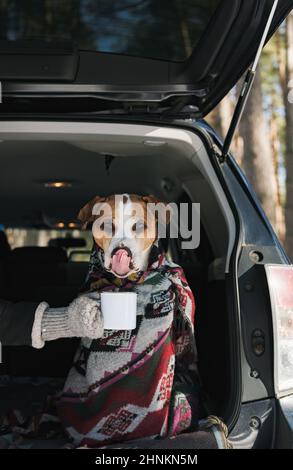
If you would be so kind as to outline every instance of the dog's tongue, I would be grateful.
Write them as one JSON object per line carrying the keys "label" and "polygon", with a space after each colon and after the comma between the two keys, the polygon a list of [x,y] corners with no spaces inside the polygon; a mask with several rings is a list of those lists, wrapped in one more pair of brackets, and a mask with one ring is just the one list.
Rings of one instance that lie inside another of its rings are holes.
{"label": "dog's tongue", "polygon": [[129,266],[131,258],[129,256],[126,250],[124,249],[120,249],[113,255],[112,260],[112,270],[118,274],[121,275],[125,274],[130,270]]}

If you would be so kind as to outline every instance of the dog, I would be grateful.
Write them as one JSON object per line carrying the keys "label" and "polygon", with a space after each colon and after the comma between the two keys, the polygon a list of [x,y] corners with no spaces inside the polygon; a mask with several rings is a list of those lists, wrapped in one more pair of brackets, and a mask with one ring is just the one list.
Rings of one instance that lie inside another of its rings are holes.
{"label": "dog", "polygon": [[197,425],[197,409],[195,385],[197,381],[196,354],[193,330],[195,305],[193,296],[181,268],[169,260],[160,248],[158,237],[160,224],[169,224],[171,214],[168,205],[159,201],[153,196],[139,196],[132,193],[105,197],[95,197],[81,209],[78,216],[84,228],[92,226],[94,244],[87,277],[81,294],[95,297],[100,303],[100,293],[105,291],[112,292],[131,291],[137,293],[137,326],[133,331],[104,330],[103,336],[98,340],[82,339],[58,403],[59,413],[66,429],[76,446],[98,447],[146,437],[156,438],[175,435]]}
{"label": "dog", "polygon": [[[96,243],[103,251],[105,256],[104,265],[106,269],[117,277],[124,278],[136,272],[145,270],[147,266],[151,249],[157,237],[157,223],[159,216],[161,223],[168,224],[171,216],[171,210],[166,204],[162,203],[153,196],[141,196],[124,194],[120,196],[116,195],[105,198],[97,196],[84,207],[80,211],[77,218],[82,221],[84,228],[91,222],[94,222],[93,231],[93,236]],[[161,214],[155,215],[153,210],[148,211],[147,207],[151,204],[160,204]]]}

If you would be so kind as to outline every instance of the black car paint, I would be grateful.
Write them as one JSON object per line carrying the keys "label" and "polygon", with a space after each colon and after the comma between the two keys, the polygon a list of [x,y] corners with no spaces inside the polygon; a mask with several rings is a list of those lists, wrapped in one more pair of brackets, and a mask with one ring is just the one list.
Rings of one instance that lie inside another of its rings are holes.
{"label": "black car paint", "polygon": [[[238,278],[241,325],[241,337],[243,342],[246,358],[250,366],[252,380],[262,380],[268,395],[261,400],[254,400],[240,405],[238,416],[231,433],[231,440],[237,448],[293,448],[293,424],[292,420],[293,400],[288,399],[283,406],[285,399],[276,399],[274,392],[273,335],[272,314],[267,282],[264,270],[264,264],[268,263],[277,264],[291,264],[289,259],[265,214],[255,193],[242,171],[231,154],[222,166],[229,192],[236,204],[241,229],[242,245],[239,255],[238,264]],[[260,357],[253,352],[253,333],[257,330],[263,331],[265,340],[265,351]],[[217,147],[222,148],[222,143],[211,127],[203,121],[202,125],[208,133]],[[245,379],[241,384],[245,388]],[[251,255],[257,252],[257,257]]]}
{"label": "black car paint", "polygon": [[275,444],[275,431],[274,433],[276,414],[276,402],[272,399],[268,399],[249,403],[243,404],[240,411],[239,418],[234,428],[230,434],[229,439],[233,446],[233,448],[240,449],[254,448],[263,449],[273,448]]}
{"label": "black car paint", "polygon": [[[189,59],[182,63],[120,54],[85,51],[53,44],[51,48],[47,44],[43,48],[33,44],[32,49],[16,44],[5,48],[5,43],[0,50],[0,77],[3,81],[3,91],[7,94],[19,93],[23,96],[60,96],[89,98],[96,99],[97,110],[105,110],[113,109],[113,102],[116,111],[123,112],[128,105],[146,104],[161,114],[165,108],[171,110],[179,101],[181,106],[192,104],[197,117],[206,116],[237,82],[253,61],[255,56],[275,0],[222,0],[217,14],[205,31],[198,47],[194,49]],[[268,40],[293,7],[293,0],[280,0],[278,4],[267,38]]]}

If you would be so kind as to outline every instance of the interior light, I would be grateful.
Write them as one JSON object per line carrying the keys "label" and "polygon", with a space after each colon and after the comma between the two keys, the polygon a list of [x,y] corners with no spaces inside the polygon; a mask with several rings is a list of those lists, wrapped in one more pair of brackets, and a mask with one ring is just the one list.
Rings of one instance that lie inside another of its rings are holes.
{"label": "interior light", "polygon": [[64,228],[65,227],[65,223],[63,222],[59,222],[54,226],[57,228]]}
{"label": "interior light", "polygon": [[68,188],[72,187],[72,183],[68,181],[47,181],[49,182],[45,182],[44,185],[47,188],[57,188],[55,189],[64,188]]}
{"label": "interior light", "polygon": [[71,222],[68,224],[68,227],[73,229],[78,228],[79,228],[79,225],[77,223]]}
{"label": "interior light", "polygon": [[143,144],[148,146],[157,147],[163,146],[167,144],[166,143],[165,141],[153,140],[147,140],[143,141]]}

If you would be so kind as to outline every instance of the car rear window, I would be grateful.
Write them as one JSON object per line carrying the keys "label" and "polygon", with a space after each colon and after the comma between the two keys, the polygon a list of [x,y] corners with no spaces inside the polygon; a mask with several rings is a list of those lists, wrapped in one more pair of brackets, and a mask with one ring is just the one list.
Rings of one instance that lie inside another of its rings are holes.
{"label": "car rear window", "polygon": [[91,247],[92,243],[92,235],[90,231],[70,230],[51,230],[45,229],[23,228],[18,228],[6,227],[5,232],[10,246],[13,248],[25,246],[48,246],[49,240],[57,238],[82,238],[85,240],[85,244]]}
{"label": "car rear window", "polygon": [[32,41],[36,43],[42,41],[48,42],[69,41],[75,45],[81,50],[86,50],[131,55],[173,61],[185,61],[190,55],[204,33],[221,0],[25,0],[0,0],[0,41]]}
{"label": "car rear window", "polygon": [[[50,241],[57,239],[84,239],[84,246],[80,248],[72,247],[64,245],[64,248],[67,252],[68,257],[70,261],[83,262],[88,262],[93,244],[91,231],[70,230],[49,230],[43,229],[21,228],[12,228],[6,227],[5,231],[8,243],[11,249],[25,247],[45,247],[50,246]],[[5,228],[0,225],[0,230]],[[58,246],[63,247],[59,242]]]}

